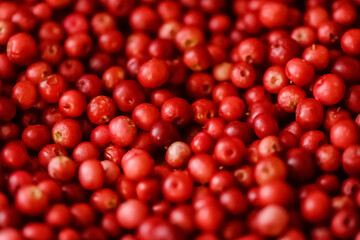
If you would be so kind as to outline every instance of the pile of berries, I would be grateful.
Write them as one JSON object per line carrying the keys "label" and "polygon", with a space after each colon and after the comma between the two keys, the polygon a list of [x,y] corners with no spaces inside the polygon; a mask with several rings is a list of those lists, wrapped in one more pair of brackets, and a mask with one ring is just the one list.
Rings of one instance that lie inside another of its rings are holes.
{"label": "pile of berries", "polygon": [[0,240],[232,240],[360,240],[360,13],[360,0],[87,0],[0,0]]}

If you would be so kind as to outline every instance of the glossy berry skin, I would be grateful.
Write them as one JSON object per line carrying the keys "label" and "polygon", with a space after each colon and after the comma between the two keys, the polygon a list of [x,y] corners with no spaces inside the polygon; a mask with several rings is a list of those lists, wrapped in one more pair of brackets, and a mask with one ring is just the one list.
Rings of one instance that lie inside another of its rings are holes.
{"label": "glossy berry skin", "polygon": [[22,140],[28,148],[35,150],[39,150],[46,145],[50,143],[51,138],[51,134],[49,129],[47,126],[38,124],[40,125],[33,125],[29,126],[25,129],[24,130],[22,134]]}
{"label": "glossy berry skin", "polygon": [[244,158],[246,150],[245,149],[245,145],[242,140],[236,137],[223,137],[218,140],[214,148],[214,155],[217,161],[218,161],[222,164],[229,166],[238,165],[241,163]]}
{"label": "glossy berry skin", "polygon": [[331,205],[329,196],[325,193],[320,191],[312,191],[306,198],[302,200],[301,206],[301,210],[302,214],[307,221],[312,222],[320,222],[325,221],[328,217],[330,213]]}
{"label": "glossy berry skin", "polygon": [[[358,127],[355,123],[354,121],[349,119],[350,120],[342,120],[333,125],[330,130],[330,140],[334,146],[335,146],[339,148],[344,149],[354,144],[358,144],[359,140],[359,131]],[[345,137],[340,137],[340,136],[344,136]]]}
{"label": "glossy berry skin", "polygon": [[315,74],[313,66],[305,60],[297,58],[294,58],[287,63],[285,67],[285,72],[287,77],[293,82],[297,85],[301,87],[306,85],[310,83],[314,77]]}
{"label": "glossy berry skin", "polygon": [[18,33],[10,37],[10,38],[7,44],[7,49],[6,49],[9,60],[13,63],[17,65],[30,65],[28,64],[34,63],[33,62],[37,56],[37,45],[33,37],[30,35],[26,33]]}
{"label": "glossy berry skin", "polygon": [[120,204],[116,212],[117,219],[120,226],[126,229],[134,229],[136,228],[147,218],[148,214],[148,209],[145,203],[136,199],[130,199]]}
{"label": "glossy berry skin", "polygon": [[281,3],[272,2],[264,4],[260,9],[259,16],[259,18],[260,22],[266,27],[270,28],[275,27],[280,27],[285,25],[287,21],[288,15],[288,9],[286,5]]}
{"label": "glossy berry skin", "polygon": [[356,55],[360,54],[359,42],[360,40],[360,31],[357,29],[351,29],[347,31],[346,31],[341,38],[341,47],[344,52],[349,54]]}
{"label": "glossy berry skin", "polygon": [[181,98],[170,98],[164,102],[161,108],[161,116],[162,120],[166,121],[171,122],[175,125],[181,127],[183,127],[189,124],[193,117],[193,113],[191,105],[185,100]]}
{"label": "glossy berry skin", "polygon": [[[257,213],[255,217],[256,227],[257,231],[262,235],[270,237],[271,236],[276,236],[282,233],[286,227],[287,224],[289,220],[289,216],[287,212],[283,207],[276,205],[268,205],[262,209]],[[274,216],[275,215],[278,217],[275,219],[270,216]]]}
{"label": "glossy berry skin", "polygon": [[35,104],[37,100],[38,94],[36,87],[36,86],[33,82],[26,80],[24,80],[16,83],[12,90],[12,98],[17,104],[22,109],[26,110],[31,108]]}
{"label": "glossy berry skin", "polygon": [[56,156],[50,160],[48,166],[47,165],[49,175],[54,179],[62,181],[67,181],[74,177],[76,172],[76,166],[74,161],[69,158],[65,156]]}
{"label": "glossy berry skin", "polygon": [[74,120],[70,119],[65,119],[58,122],[53,126],[52,131],[52,137],[55,143],[57,143],[62,146],[66,148],[71,148],[75,147],[78,143],[80,143],[82,137],[82,133],[80,128],[79,123]]}
{"label": "glossy berry skin", "polygon": [[29,159],[29,157],[25,144],[21,141],[13,141],[9,142],[2,148],[1,153],[1,158],[5,165],[12,169],[17,169],[22,167],[26,164]]}
{"label": "glossy berry skin", "polygon": [[244,101],[240,98],[235,96],[228,96],[221,100],[219,104],[219,110],[218,108],[219,117],[223,118],[224,120],[231,121],[240,120],[241,117],[244,111],[245,105]]}
{"label": "glossy berry skin", "polygon": [[38,215],[44,212],[49,204],[49,200],[47,194],[46,194],[40,190],[37,186],[31,185],[26,185],[28,186],[24,186],[17,191],[15,198],[15,203],[18,210],[24,214],[32,216],[33,215]]}
{"label": "glossy berry skin", "polygon": [[100,161],[93,159],[95,160],[87,160],[81,163],[78,170],[78,175],[79,181],[82,187],[88,190],[94,190],[99,188],[103,185],[104,179],[104,172],[101,164]]}
{"label": "glossy berry skin", "polygon": [[308,98],[301,100],[296,109],[296,122],[304,129],[309,130],[318,128],[321,124],[323,120],[323,108],[320,102],[314,99]]}
{"label": "glossy berry skin", "polygon": [[145,95],[144,91],[142,87],[139,83],[130,80],[126,80],[121,82],[116,85],[113,91],[113,99],[120,110],[126,112],[131,112],[135,107],[141,103],[145,102]]}
{"label": "glossy berry skin", "polygon": [[155,88],[159,87],[165,83],[168,79],[169,77],[169,72],[168,67],[165,61],[161,59],[155,58],[152,59],[145,63],[140,67],[139,72],[137,77],[141,85],[148,88]]}
{"label": "glossy berry skin", "polygon": [[189,173],[195,181],[202,183],[205,183],[210,181],[211,177],[215,174],[216,170],[216,163],[215,159],[211,156],[207,154],[199,154],[195,155],[189,160],[187,168]]}
{"label": "glossy berry skin", "polygon": [[173,202],[182,202],[190,198],[193,192],[193,182],[190,176],[185,172],[179,172],[181,171],[177,172],[174,172],[168,175],[164,180],[162,187],[162,191],[166,199]]}
{"label": "glossy berry skin", "polygon": [[132,120],[134,121],[138,128],[139,128],[146,131],[150,130],[152,126],[153,125],[160,120],[161,116],[160,117],[160,112],[158,108],[152,104],[148,103],[142,103],[135,107],[135,108],[132,113]]}
{"label": "glossy berry skin", "polygon": [[356,163],[359,157],[358,155],[359,145],[352,145],[345,149],[345,150],[342,156],[342,162],[345,172],[352,176],[358,176],[360,172],[358,167]]}
{"label": "glossy berry skin", "polygon": [[336,75],[332,74],[327,74],[322,76],[318,79],[314,85],[313,90],[314,97],[323,104],[326,105],[333,105],[339,102],[343,97],[345,93],[345,86],[344,82],[341,78]]}
{"label": "glossy berry skin", "polygon": [[111,119],[115,117],[116,109],[116,107],[114,101],[110,98],[106,96],[100,95],[90,100],[90,101],[87,106],[87,113],[89,120],[93,123],[97,125],[105,124],[111,121]]}
{"label": "glossy berry skin", "polygon": [[86,110],[86,99],[84,95],[80,92],[76,90],[69,90],[63,93],[59,100],[59,109],[60,111],[64,116],[73,118],[78,117]]}
{"label": "glossy berry skin", "polygon": [[84,33],[78,33],[68,37],[65,41],[64,46],[65,51],[69,57],[83,57],[89,54],[92,48],[92,40],[89,35],[88,35]]}
{"label": "glossy berry skin", "polygon": [[108,126],[109,126],[110,136],[112,140],[112,142],[120,146],[129,146],[135,139],[137,135],[137,129],[135,123],[129,118],[125,116],[118,116],[120,117],[113,118],[110,122]]}
{"label": "glossy berry skin", "polygon": [[[146,178],[152,171],[154,167],[154,160],[146,151],[139,149],[131,149],[133,150],[127,152],[123,157],[121,163],[122,168],[124,172],[125,176],[131,180],[135,180],[138,181]],[[137,167],[140,166],[142,167]]]}

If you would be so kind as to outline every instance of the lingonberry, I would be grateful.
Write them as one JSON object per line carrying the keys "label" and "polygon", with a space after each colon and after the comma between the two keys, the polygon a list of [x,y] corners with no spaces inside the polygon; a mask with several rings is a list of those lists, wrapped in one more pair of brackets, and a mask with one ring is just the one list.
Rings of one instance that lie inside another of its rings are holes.
{"label": "lingonberry", "polygon": [[58,122],[53,126],[52,131],[52,137],[55,143],[57,143],[62,146],[66,148],[71,148],[75,147],[78,143],[80,143],[82,136],[82,132],[79,124],[77,121],[70,119],[65,119]]}
{"label": "lingonberry", "polygon": [[315,83],[313,87],[313,94],[315,98],[323,104],[326,105],[333,105],[337,103],[342,99],[345,94],[345,86],[344,82],[341,78],[336,75],[332,74],[327,74],[322,76],[321,76]]}
{"label": "lingonberry", "polygon": [[289,150],[286,155],[286,161],[288,176],[291,180],[295,182],[302,183],[307,182],[314,177],[315,173],[315,164],[309,153],[305,150],[303,150],[299,148],[296,148]]}
{"label": "lingonberry", "polygon": [[205,132],[201,131],[194,136],[190,143],[190,147],[192,152],[195,154],[201,153],[205,153],[209,154],[213,151],[215,143],[214,139],[208,134]]}
{"label": "lingonberry", "polygon": [[42,192],[37,186],[33,185],[28,185],[20,188],[17,192],[15,196],[15,204],[18,210],[22,213],[28,215],[38,215],[44,212],[48,206],[49,202],[49,199],[46,193]]}
{"label": "lingonberry", "polygon": [[120,226],[126,229],[132,229],[136,228],[147,218],[148,214],[148,210],[147,205],[143,202],[139,200],[135,199],[130,199],[120,204],[117,209],[116,214],[117,220]]}
{"label": "lingonberry", "polygon": [[349,54],[356,55],[360,53],[360,48],[359,50],[358,45],[360,38],[360,31],[357,30],[359,29],[351,29],[347,31],[346,31],[341,38],[341,47],[344,52]]}
{"label": "lingonberry", "polygon": [[34,83],[28,80],[24,80],[16,83],[12,90],[12,98],[21,108],[22,109],[26,110],[31,108],[36,103],[38,95],[38,92]]}
{"label": "lingonberry", "polygon": [[259,19],[262,25],[269,28],[278,27],[280,27],[286,25],[288,17],[288,8],[285,4],[281,3],[273,2],[269,2],[262,5],[259,12]]}
{"label": "lingonberry", "polygon": [[104,179],[104,171],[101,164],[100,165],[100,161],[94,159],[92,160],[87,160],[82,162],[79,167],[78,171],[78,175],[79,181],[82,187],[89,190],[94,190],[99,188],[103,185]]}
{"label": "lingonberry", "polygon": [[[289,221],[289,216],[287,210],[282,207],[278,205],[268,205],[260,210],[256,215],[254,220],[256,225],[255,225],[258,232],[262,235],[270,237],[271,236],[275,236],[279,235],[285,230],[287,225]],[[273,218],[274,215],[278,216],[276,217],[278,218]]]}
{"label": "lingonberry", "polygon": [[359,145],[352,145],[348,147],[347,147],[343,153],[342,158],[342,165],[346,173],[347,173],[352,176],[358,176],[360,172],[360,170],[357,164],[356,165],[357,160],[359,157],[358,155]]}
{"label": "lingonberry", "polygon": [[15,64],[20,65],[29,65],[34,62],[34,61],[37,56],[37,45],[33,37],[30,35],[26,33],[17,33],[9,38],[6,51],[7,51],[7,55],[10,61]]}
{"label": "lingonberry", "polygon": [[47,76],[46,76],[43,81],[39,82],[38,87],[39,93],[44,100],[50,103],[54,103],[59,102],[60,97],[62,93],[66,90],[67,86],[67,85],[64,79],[61,75],[57,74],[51,74]]}
{"label": "lingonberry", "polygon": [[330,213],[331,205],[329,196],[325,193],[321,191],[311,191],[306,198],[302,200],[301,207],[301,212],[303,216],[307,221],[312,222],[321,222],[327,219]]}
{"label": "lingonberry", "polygon": [[64,47],[65,51],[69,57],[83,57],[89,54],[92,48],[93,43],[91,38],[90,37],[90,36],[85,33],[77,33],[70,36],[65,40]]}
{"label": "lingonberry", "polygon": [[289,81],[285,73],[285,69],[279,66],[273,66],[269,68],[268,68],[264,74],[263,79],[263,83],[264,87],[268,92],[273,93],[277,93],[287,85],[288,85]]}
{"label": "lingonberry", "polygon": [[354,211],[346,210],[341,210],[334,215],[331,220],[331,224],[330,226],[332,234],[336,237],[341,238],[351,238],[355,237],[359,227],[359,218],[358,214]]}
{"label": "lingonberry", "polygon": [[125,116],[120,116],[113,118],[109,123],[109,128],[110,136],[112,140],[112,142],[120,146],[129,146],[135,139],[137,135],[137,129],[135,123],[129,118]]}
{"label": "lingonberry", "polygon": [[50,143],[51,138],[51,134],[49,129],[47,126],[38,124],[40,125],[32,125],[25,128],[22,134],[22,140],[28,148],[35,150],[39,150],[46,145]]}
{"label": "lingonberry", "polygon": [[95,97],[88,103],[87,108],[87,115],[90,121],[95,124],[99,125],[101,124],[105,124],[109,122],[115,117],[116,107],[114,101],[110,98],[106,96],[100,95],[96,97]]}
{"label": "lingonberry", "polygon": [[[359,142],[359,138],[358,127],[354,121],[349,119],[350,120],[343,120],[339,121],[331,127],[330,132],[330,140],[334,146],[343,149],[345,149],[350,146]],[[345,137],[339,137],[341,136],[347,136]]]}
{"label": "lingonberry", "polygon": [[94,143],[90,142],[82,142],[76,146],[73,151],[72,155],[75,162],[81,162],[90,159],[94,159],[98,158],[100,154],[98,148]]}
{"label": "lingonberry", "polygon": [[[154,160],[146,151],[139,149],[131,149],[133,150],[127,152],[123,157],[121,163],[122,168],[126,177],[132,180],[141,180],[146,178],[152,171],[154,167]],[[141,166],[141,168],[135,167],[137,166]]]}
{"label": "lingonberry", "polygon": [[300,126],[302,128],[305,130],[309,130],[318,128],[321,124],[323,120],[323,107],[321,103],[315,99],[310,98],[306,98],[302,100],[301,100],[296,109],[296,121]]}
{"label": "lingonberry", "polygon": [[334,61],[332,66],[331,69],[331,73],[335,74],[342,78],[346,83],[353,83],[357,82],[360,78],[358,74],[359,70],[360,64],[359,60],[351,56],[347,55],[343,56],[341,56]]}
{"label": "lingonberry", "polygon": [[69,207],[63,204],[56,204],[47,210],[47,212],[45,218],[46,223],[51,226],[54,227],[64,227],[68,226],[71,222],[71,215]]}
{"label": "lingonberry", "polygon": [[219,199],[220,204],[230,213],[235,215],[240,214],[246,211],[247,207],[247,201],[246,197],[241,191],[236,188],[232,188],[225,190],[220,194]]}
{"label": "lingonberry", "polygon": [[216,104],[212,101],[207,99],[199,99],[192,104],[194,118],[193,120],[198,123],[200,124],[204,124],[207,120],[212,119],[217,113],[217,108]]}
{"label": "lingonberry", "polygon": [[190,158],[187,168],[189,173],[193,178],[196,181],[201,183],[205,183],[209,182],[216,171],[216,160],[210,155],[202,153],[203,154],[197,154]]}
{"label": "lingonberry", "polygon": [[95,97],[101,94],[102,93],[103,85],[101,79],[99,79],[96,75],[90,74],[84,74],[86,75],[82,75],[76,82],[76,88],[86,96],[92,98],[90,97]]}
{"label": "lingonberry", "polygon": [[126,112],[131,112],[136,106],[145,101],[145,93],[143,89],[140,84],[134,81],[128,80],[120,82],[116,85],[113,91],[113,99],[120,110]]}
{"label": "lingonberry", "polygon": [[166,152],[165,157],[166,162],[172,167],[177,168],[184,166],[188,161],[191,156],[191,150],[189,146],[184,142],[180,141],[176,141],[169,146]]}
{"label": "lingonberry", "polygon": [[228,137],[223,137],[218,140],[214,148],[214,155],[217,161],[218,161],[222,164],[229,166],[237,165],[241,163],[245,155],[245,146],[241,139],[234,137],[226,136]]}
{"label": "lingonberry", "polygon": [[166,199],[173,202],[182,202],[190,198],[193,191],[193,182],[190,176],[185,172],[179,172],[181,171],[172,173],[166,177],[163,183],[162,190],[163,193]]}
{"label": "lingonberry", "polygon": [[149,132],[150,132],[151,139],[151,143],[156,147],[162,148],[167,147],[172,143],[180,139],[179,133],[175,126],[171,123],[166,121],[159,121],[152,126]]}
{"label": "lingonberry", "polygon": [[353,112],[358,113],[360,112],[360,108],[359,107],[356,103],[360,97],[360,85],[354,85],[348,88],[344,98],[345,105],[349,110]]}
{"label": "lingonberry", "polygon": [[299,144],[302,149],[306,150],[311,153],[315,153],[316,150],[321,146],[329,142],[328,141],[326,134],[321,131],[317,130],[312,130],[303,134],[300,140]]}
{"label": "lingonberry", "polygon": [[161,116],[162,120],[166,121],[171,122],[175,125],[181,127],[188,125],[191,120],[192,120],[193,114],[192,108],[190,104],[185,100],[181,98],[170,98],[164,102],[161,108]]}
{"label": "lingonberry", "polygon": [[339,167],[341,163],[341,156],[340,152],[337,148],[332,145],[324,145],[322,146],[321,146],[316,150],[315,155],[317,163],[322,170],[327,172],[331,172],[336,171]]}
{"label": "lingonberry", "polygon": [[325,46],[321,45],[313,45],[308,47],[303,51],[302,58],[306,60],[308,62],[313,66],[315,70],[321,70],[326,69],[330,61],[330,55],[328,50]]}

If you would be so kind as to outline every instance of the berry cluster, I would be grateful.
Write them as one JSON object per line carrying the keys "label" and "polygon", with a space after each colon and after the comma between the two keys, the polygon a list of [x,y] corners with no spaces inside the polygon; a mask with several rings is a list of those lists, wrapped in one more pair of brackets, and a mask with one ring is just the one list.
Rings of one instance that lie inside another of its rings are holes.
{"label": "berry cluster", "polygon": [[221,240],[360,240],[360,28],[360,0],[87,0],[0,0],[0,240]]}

